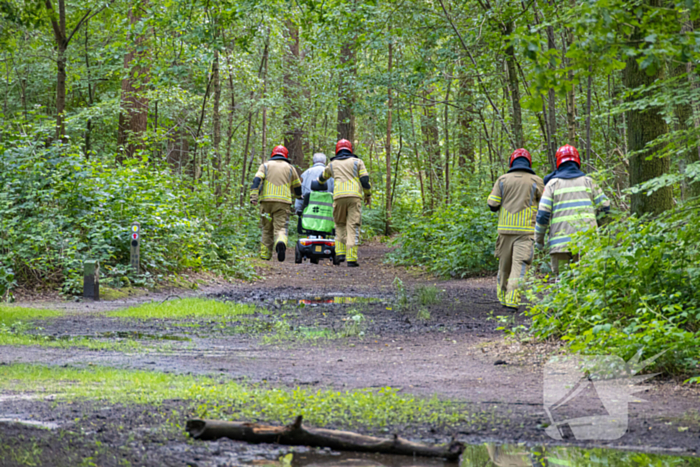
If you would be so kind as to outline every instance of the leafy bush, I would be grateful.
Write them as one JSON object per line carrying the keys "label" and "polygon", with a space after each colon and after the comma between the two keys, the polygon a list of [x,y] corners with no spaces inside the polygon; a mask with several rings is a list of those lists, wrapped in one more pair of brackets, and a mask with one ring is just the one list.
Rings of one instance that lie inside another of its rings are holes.
{"label": "leafy bush", "polygon": [[559,283],[538,283],[534,289],[536,295],[544,294],[543,299],[528,312],[533,318],[532,332],[541,337],[559,337],[569,342],[572,350],[587,353],[615,354],[627,360],[643,347],[645,359],[664,351],[657,361],[657,369],[676,374],[697,371],[700,360],[700,247],[700,217],[695,206],[687,206],[656,220],[623,219],[599,230],[578,235],[574,250],[581,254],[581,261],[560,275]]}
{"label": "leafy bush", "polygon": [[249,212],[218,208],[210,188],[204,183],[189,182],[191,190],[183,189],[183,180],[166,169],[150,166],[139,160],[131,160],[121,167],[95,159],[86,160],[77,149],[67,145],[44,146],[28,138],[17,142],[0,154],[0,270],[14,272],[14,277],[5,272],[0,276],[0,292],[14,282],[25,287],[47,284],[62,287],[66,293],[79,292],[82,282],[82,261],[87,258],[99,260],[103,274],[135,274],[124,267],[129,261],[129,229],[133,221],[140,221],[142,230],[141,265],[149,276],[188,270],[211,270],[232,276],[249,276],[253,269],[244,261],[246,237],[233,234],[235,228],[246,229],[250,217]]}
{"label": "leafy bush", "polygon": [[450,205],[437,211],[429,217],[417,218],[413,224],[409,225],[397,241],[400,247],[389,255],[389,260],[396,264],[425,266],[430,272],[440,276],[464,277],[497,270],[498,260],[493,256],[497,235],[497,217],[486,209],[457,205]]}

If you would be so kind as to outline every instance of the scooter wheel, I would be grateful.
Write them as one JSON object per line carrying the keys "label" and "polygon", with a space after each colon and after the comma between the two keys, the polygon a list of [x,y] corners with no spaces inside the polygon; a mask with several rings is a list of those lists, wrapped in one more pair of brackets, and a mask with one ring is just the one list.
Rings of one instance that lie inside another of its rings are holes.
{"label": "scooter wheel", "polygon": [[295,247],[295,263],[297,264],[301,264],[303,259],[299,248],[299,244],[297,243]]}

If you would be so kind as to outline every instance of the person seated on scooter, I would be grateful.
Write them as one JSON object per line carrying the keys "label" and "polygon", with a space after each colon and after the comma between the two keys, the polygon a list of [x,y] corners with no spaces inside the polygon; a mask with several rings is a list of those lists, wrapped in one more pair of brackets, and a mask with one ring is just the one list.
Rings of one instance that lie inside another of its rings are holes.
{"label": "person seated on scooter", "polygon": [[[332,201],[332,192],[329,191],[327,186],[319,183],[318,180],[313,180],[310,185],[310,191],[303,196],[301,209],[299,217],[298,231],[300,234],[305,230],[314,235],[321,235],[325,237],[333,234]],[[315,200],[315,209],[323,212],[307,212],[313,192],[320,192],[329,193],[328,199],[319,199]],[[313,228],[302,229],[303,224],[313,225]],[[315,220],[309,223],[311,217]],[[307,222],[303,222],[305,215]]]}
{"label": "person seated on scooter", "polygon": [[[313,156],[313,165],[301,174],[302,184],[302,199],[296,199],[295,208],[297,215],[301,214],[305,206],[303,203],[303,197],[310,193],[312,190],[311,186],[313,182],[317,180],[319,176],[324,172],[327,160],[326,155],[322,153],[315,153]],[[326,184],[328,189],[323,191],[333,192],[334,185],[332,177]]]}

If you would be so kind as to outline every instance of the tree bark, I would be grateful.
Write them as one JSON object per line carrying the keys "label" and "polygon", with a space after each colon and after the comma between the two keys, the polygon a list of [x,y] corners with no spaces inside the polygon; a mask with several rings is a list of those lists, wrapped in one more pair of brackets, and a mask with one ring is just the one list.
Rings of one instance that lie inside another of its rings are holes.
{"label": "tree bark", "polygon": [[[340,62],[338,88],[337,131],[337,135],[338,139],[346,139],[354,144],[355,140],[355,119],[354,106],[355,102],[354,83],[357,73],[355,47],[356,49],[356,38],[354,33],[351,33],[349,38],[343,42],[340,52]],[[352,8],[354,13],[357,0],[353,0]]]}
{"label": "tree bark", "polygon": [[[440,168],[439,158],[440,160],[439,134],[437,124],[435,105],[429,97],[429,91],[424,92],[426,104],[423,108],[424,113],[421,120],[421,132],[423,136],[423,143],[425,152],[427,156],[427,164],[426,171],[428,179],[429,192],[429,206],[431,212],[435,208],[437,193],[441,185],[441,178],[436,170],[436,165]],[[434,180],[439,177],[439,183]]]}
{"label": "tree bark", "polygon": [[297,25],[291,20],[287,20],[286,23],[288,50],[285,51],[284,90],[286,109],[284,120],[285,134],[284,139],[284,143],[289,152],[289,159],[292,164],[296,166],[302,166],[304,158],[302,120],[301,113],[299,109],[301,96],[299,80],[300,48],[299,30]]}
{"label": "tree bark", "polygon": [[[648,143],[667,133],[667,126],[663,116],[663,110],[657,106],[649,105],[642,109],[632,109],[627,112],[627,133],[628,151],[635,153],[630,158],[629,181],[631,187],[660,176],[668,172],[670,167],[670,160],[666,157],[662,159],[653,155],[663,147],[659,145],[647,147]],[[638,215],[649,214],[659,214],[671,208],[673,201],[672,187],[667,187],[658,190],[651,194],[643,193],[631,194],[631,211]],[[655,73],[649,76],[646,71],[639,68],[636,54],[627,58],[626,66],[623,72],[624,85],[631,90],[644,86],[652,86],[656,80],[663,79],[663,72],[661,68]],[[637,29],[632,35],[631,40],[639,43],[643,43],[643,32]],[[646,4],[653,7],[660,7],[662,0],[644,0]],[[628,98],[628,103],[638,98],[634,96]]]}
{"label": "tree bark", "polygon": [[305,445],[319,447],[328,447],[335,450],[415,456],[444,458],[451,461],[457,461],[464,449],[464,445],[455,441],[447,445],[430,445],[408,441],[395,435],[391,438],[379,438],[346,431],[307,427],[302,425],[302,416],[298,416],[292,424],[285,426],[269,426],[252,423],[193,419],[187,421],[186,430],[194,439],[211,440],[225,438],[253,443],[274,443],[286,445]]}
{"label": "tree bark", "polygon": [[459,103],[458,119],[459,135],[458,139],[459,161],[460,168],[464,169],[467,165],[467,160],[473,165],[475,158],[475,150],[473,142],[472,130],[473,120],[472,116],[473,112],[472,93],[473,79],[468,77],[464,71],[459,81],[458,99]]}
{"label": "tree bark", "polygon": [[[557,144],[556,137],[557,133],[556,110],[556,97],[554,88],[550,87],[548,91],[548,105],[547,120],[548,150],[548,158],[551,166],[555,167]],[[556,46],[553,26],[549,25],[547,28],[548,50],[552,51],[556,50]],[[554,70],[556,66],[553,60],[550,63],[550,69]]]}
{"label": "tree bark", "polygon": [[142,137],[147,130],[149,101],[146,95],[146,86],[149,81],[149,69],[147,57],[147,33],[144,31],[140,33],[135,33],[135,28],[141,20],[143,10],[148,4],[148,0],[142,0],[130,8],[128,16],[131,29],[128,40],[134,45],[124,58],[124,68],[126,75],[122,80],[121,87],[121,103],[122,109],[120,113],[119,120],[117,144],[121,151],[117,156],[117,161],[121,162],[126,159],[131,158],[135,155],[136,151],[143,148]]}
{"label": "tree bark", "polygon": [[[511,94],[512,112],[512,128],[515,147],[512,149],[523,148],[525,145],[522,123],[522,113],[520,101],[520,94],[516,60],[514,47],[509,44],[505,50],[508,80]],[[514,26],[512,21],[505,22],[504,34],[507,39],[512,35]]]}
{"label": "tree bark", "polygon": [[445,200],[446,204],[450,205],[450,151],[449,128],[449,102],[452,80],[450,79],[447,86],[444,111],[444,124],[445,146],[445,162],[444,166],[445,184]]}
{"label": "tree bark", "polygon": [[586,154],[584,163],[588,164],[591,168],[591,121],[592,97],[593,73],[593,68],[589,64],[587,83],[586,119]]}
{"label": "tree bark", "polygon": [[212,69],[213,101],[213,106],[212,121],[213,129],[212,142],[214,163],[213,180],[217,202],[218,203],[222,193],[221,180],[222,161],[220,149],[221,143],[221,115],[220,111],[221,99],[220,60],[219,51],[215,49],[214,54]]}
{"label": "tree bark", "polygon": [[[92,107],[94,100],[93,89],[91,79],[91,71],[88,51],[89,35],[89,24],[87,20],[85,23],[85,59],[87,80],[88,102],[88,107]],[[89,158],[89,153],[91,149],[92,118],[88,117],[86,124],[86,128],[84,142],[84,153],[86,158]]]}
{"label": "tree bark", "polygon": [[[390,39],[388,46],[388,63],[389,85],[387,91],[388,96],[387,107],[387,124],[385,150],[386,156],[386,172],[385,213],[386,217],[385,228],[385,235],[389,236],[391,232],[391,215],[392,207],[391,184],[391,141],[392,119],[392,108],[393,100],[391,84],[391,80],[393,53],[393,41]],[[389,26],[389,35],[391,35],[391,26]]]}
{"label": "tree bark", "polygon": [[[694,108],[698,104],[691,98],[676,105],[674,110],[676,119],[676,130],[686,132],[697,126],[697,121],[694,115]],[[691,145],[686,137],[682,156],[679,160],[679,168],[681,173],[685,173],[687,165],[699,161],[699,147]],[[677,63],[671,69],[674,76],[680,76],[687,73],[688,86],[692,89],[697,78],[695,75],[694,66],[692,62],[686,63]],[[681,196],[683,200],[700,196],[700,182],[689,183],[684,180],[681,186]],[[700,19],[693,22],[687,17],[681,19],[681,34],[690,34],[700,26]]]}

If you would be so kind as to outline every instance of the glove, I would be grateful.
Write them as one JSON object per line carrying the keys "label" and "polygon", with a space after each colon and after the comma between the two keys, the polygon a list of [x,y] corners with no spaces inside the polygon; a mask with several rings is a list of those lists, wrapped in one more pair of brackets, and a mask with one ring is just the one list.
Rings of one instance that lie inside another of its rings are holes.
{"label": "glove", "polygon": [[250,201],[251,205],[256,206],[258,203],[258,191],[256,190],[254,190],[250,192]]}
{"label": "glove", "polygon": [[544,245],[540,243],[535,243],[535,247],[539,250],[541,251],[544,250]]}

